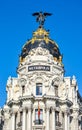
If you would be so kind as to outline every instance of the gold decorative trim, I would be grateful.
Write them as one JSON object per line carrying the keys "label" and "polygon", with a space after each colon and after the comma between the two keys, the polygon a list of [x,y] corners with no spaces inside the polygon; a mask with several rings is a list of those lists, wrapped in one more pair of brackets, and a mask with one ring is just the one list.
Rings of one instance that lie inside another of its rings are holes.
{"label": "gold decorative trim", "polygon": [[61,57],[60,55],[58,60],[55,56],[54,58],[54,61],[61,63],[62,63],[62,55]]}
{"label": "gold decorative trim", "polygon": [[50,41],[53,45],[54,44],[58,47],[57,43],[50,39],[49,36],[49,31],[48,33],[45,29],[41,28],[38,28],[34,33],[33,31],[33,36],[31,40],[28,41],[23,45],[23,49],[26,44],[31,44],[29,43],[34,44],[35,42],[36,41],[40,41],[44,40],[46,43],[47,45]]}
{"label": "gold decorative trim", "polygon": [[49,32],[48,32],[42,28],[38,28],[33,34],[33,36],[37,37],[35,36],[39,35],[42,36],[40,35],[49,36]]}
{"label": "gold decorative trim", "polygon": [[24,62],[25,58],[20,57],[20,63]]}

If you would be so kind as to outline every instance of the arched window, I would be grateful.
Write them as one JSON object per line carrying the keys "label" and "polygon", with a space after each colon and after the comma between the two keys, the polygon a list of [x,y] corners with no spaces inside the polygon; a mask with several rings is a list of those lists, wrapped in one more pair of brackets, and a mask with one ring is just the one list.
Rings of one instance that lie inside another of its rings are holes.
{"label": "arched window", "polygon": [[25,86],[23,84],[22,89],[22,94],[26,93],[25,92]]}
{"label": "arched window", "polygon": [[55,85],[55,96],[58,96],[58,87],[59,86]]}
{"label": "arched window", "polygon": [[42,95],[42,83],[36,83],[36,95]]}

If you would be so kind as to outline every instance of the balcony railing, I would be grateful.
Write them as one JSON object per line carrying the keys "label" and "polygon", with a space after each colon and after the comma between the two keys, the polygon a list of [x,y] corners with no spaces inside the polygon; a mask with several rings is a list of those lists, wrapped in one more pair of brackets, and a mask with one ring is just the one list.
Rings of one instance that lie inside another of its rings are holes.
{"label": "balcony railing", "polygon": [[34,121],[35,125],[43,125],[43,123],[44,121],[40,119],[38,120],[36,120]]}
{"label": "balcony railing", "polygon": [[61,127],[61,122],[57,121],[56,122],[56,126]]}
{"label": "balcony railing", "polygon": [[22,126],[22,121],[18,122],[17,126],[20,127]]}

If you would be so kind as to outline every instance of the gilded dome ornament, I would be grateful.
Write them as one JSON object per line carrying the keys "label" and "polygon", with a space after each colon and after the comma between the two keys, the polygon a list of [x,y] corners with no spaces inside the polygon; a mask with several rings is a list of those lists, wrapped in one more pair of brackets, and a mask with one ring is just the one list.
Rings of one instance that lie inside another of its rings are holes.
{"label": "gilded dome ornament", "polygon": [[23,62],[26,56],[30,54],[30,51],[33,49],[37,49],[35,48],[42,47],[40,48],[45,49],[49,51],[49,52],[53,57],[55,61],[61,63],[62,61],[62,56],[60,52],[59,48],[56,42],[49,37],[49,31],[46,31],[43,26],[45,21],[45,18],[48,16],[52,16],[50,15],[52,14],[48,13],[37,12],[32,15],[35,16],[36,16],[36,21],[39,22],[39,26],[37,30],[34,32],[33,31],[33,35],[31,39],[25,43],[25,45],[23,46],[20,58],[20,62]]}

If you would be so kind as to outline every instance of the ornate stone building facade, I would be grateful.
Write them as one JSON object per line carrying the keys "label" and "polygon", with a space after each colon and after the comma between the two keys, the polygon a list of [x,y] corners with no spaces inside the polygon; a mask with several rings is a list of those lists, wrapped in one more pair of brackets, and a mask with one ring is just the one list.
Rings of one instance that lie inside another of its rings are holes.
{"label": "ornate stone building facade", "polygon": [[17,71],[17,76],[16,78],[12,77],[9,77],[7,83],[6,89],[7,93],[7,98],[6,103],[2,109],[0,109],[0,130],[82,130],[82,98],[79,93],[78,90],[77,82],[75,76],[71,77],[64,77],[64,66],[62,63],[62,56],[60,52],[59,48],[55,41],[51,40],[49,36],[49,32],[45,30],[41,23],[39,24],[41,24],[38,28],[33,34],[33,38],[26,42],[22,49],[21,55],[20,56],[19,63]]}

